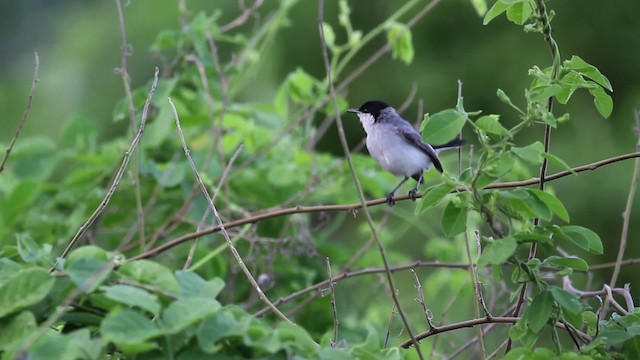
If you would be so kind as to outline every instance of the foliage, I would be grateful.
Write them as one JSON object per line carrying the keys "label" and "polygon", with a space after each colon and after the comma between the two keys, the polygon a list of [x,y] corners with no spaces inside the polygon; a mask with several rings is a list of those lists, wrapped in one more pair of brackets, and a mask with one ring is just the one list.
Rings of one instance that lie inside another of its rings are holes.
{"label": "foliage", "polygon": [[[315,77],[302,66],[292,70],[267,103],[245,102],[239,96],[253,81],[277,34],[290,23],[290,12],[298,0],[282,0],[271,15],[250,26],[229,29],[221,20],[222,13],[194,13],[180,30],[161,31],[150,50],[167,61],[156,90],[141,143],[134,154],[126,154],[128,136],[98,143],[97,129],[84,117],[71,118],[66,125],[61,144],[37,137],[18,140],[0,181],[0,269],[0,349],[4,359],[21,358],[101,359],[106,358],[236,358],[389,359],[416,358],[416,352],[397,346],[395,311],[409,312],[413,330],[425,330],[423,310],[405,300],[401,309],[391,308],[388,288],[378,282],[353,282],[349,288],[336,284],[336,297],[286,307],[294,323],[259,318],[268,311],[227,251],[234,245],[271,301],[303,291],[327,278],[324,257],[346,272],[380,265],[379,254],[360,241],[370,230],[342,212],[326,216],[326,209],[302,211],[294,205],[343,204],[358,201],[344,157],[318,151],[314,146],[324,134],[323,126],[313,121],[314,116],[324,117],[328,125],[337,114],[328,99],[328,79]],[[484,317],[490,324],[495,314],[481,314],[468,282],[485,284],[482,292],[491,293],[496,304],[490,311],[512,313],[511,304],[527,304],[511,328],[484,340],[495,348],[507,337],[516,345],[505,358],[611,359],[639,357],[640,315],[637,309],[601,319],[602,308],[562,282],[577,283],[604,248],[600,235],[585,227],[570,223],[570,213],[558,195],[543,185],[537,188],[496,186],[501,182],[522,179],[548,162],[570,170],[566,162],[551,152],[547,139],[522,145],[513,140],[523,132],[556,129],[570,120],[569,114],[555,115],[552,103],[566,104],[582,88],[592,96],[597,113],[606,118],[612,114],[611,83],[597,68],[576,55],[563,59],[549,27],[554,14],[533,0],[498,0],[488,11],[484,1],[471,1],[486,25],[504,13],[508,20],[542,37],[552,51],[551,67],[532,66],[528,73],[533,79],[524,93],[524,107],[499,88],[496,93],[507,111],[518,114],[518,124],[507,126],[500,115],[465,110],[461,88],[456,107],[425,116],[421,126],[425,141],[442,145],[463,131],[475,150],[458,176],[427,174],[429,185],[415,207],[394,207],[394,226],[380,229],[390,263],[401,265],[427,257],[471,265],[470,276],[454,269],[434,270],[425,286],[426,303],[439,296],[426,313],[447,313],[449,300],[461,308],[452,317],[455,321]],[[335,81],[343,81],[364,47],[380,36],[386,40],[393,58],[409,65],[415,57],[410,23],[404,20],[421,1],[408,1],[371,31],[355,30],[348,1],[338,2],[337,26],[325,18],[322,24]],[[219,234],[177,139],[168,96],[175,104],[197,168],[226,222],[267,213],[257,224],[226,225],[230,243]],[[353,159],[367,196],[378,197],[388,191],[395,181],[365,155],[354,152]],[[147,120],[141,110],[147,98],[151,81],[114,105],[113,120],[128,120],[132,101],[136,126]],[[116,195],[82,239],[86,243],[63,258],[57,256],[94,210],[111,191]],[[423,341],[421,348],[444,356],[471,338],[451,337],[450,344],[437,347],[433,337]],[[123,156],[134,156],[129,174],[117,184],[111,178]],[[205,229],[191,247],[170,240]],[[337,304],[340,334],[333,339],[331,302]],[[424,249],[407,248],[405,238],[422,241],[429,237]],[[336,98],[341,114],[348,108],[344,90]],[[286,216],[276,216],[278,209],[295,206]],[[326,285],[308,298],[324,297]],[[401,298],[411,300],[410,292],[400,291]]]}

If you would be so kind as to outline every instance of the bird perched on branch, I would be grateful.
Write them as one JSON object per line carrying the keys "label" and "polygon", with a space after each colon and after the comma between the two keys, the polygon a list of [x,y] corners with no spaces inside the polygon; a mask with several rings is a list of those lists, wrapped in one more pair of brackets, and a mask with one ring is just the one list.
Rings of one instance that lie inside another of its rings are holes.
{"label": "bird perched on branch", "polygon": [[387,196],[387,204],[392,207],[395,203],[393,198],[396,191],[411,177],[417,181],[415,187],[410,190],[408,196],[415,202],[419,186],[423,181],[423,172],[429,169],[432,164],[439,172],[443,172],[442,165],[438,157],[438,152],[445,149],[456,148],[464,144],[464,139],[455,139],[443,145],[433,146],[423,142],[420,133],[407,121],[400,116],[395,109],[384,102],[375,100],[365,102],[359,109],[348,109],[347,111],[357,115],[366,133],[366,145],[370,154],[380,165],[383,169],[394,175],[405,177]]}

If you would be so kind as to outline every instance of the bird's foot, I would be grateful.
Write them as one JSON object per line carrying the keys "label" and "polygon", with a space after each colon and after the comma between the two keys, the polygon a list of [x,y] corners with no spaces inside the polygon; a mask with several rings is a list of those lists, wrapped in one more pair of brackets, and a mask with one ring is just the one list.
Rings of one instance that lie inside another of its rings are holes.
{"label": "bird's foot", "polygon": [[418,190],[419,189],[415,188],[409,191],[408,195],[411,200],[415,202],[417,197]]}
{"label": "bird's foot", "polygon": [[394,193],[392,192],[387,195],[386,199],[389,206],[389,207],[393,207],[396,203],[396,201],[392,198],[394,197]]}

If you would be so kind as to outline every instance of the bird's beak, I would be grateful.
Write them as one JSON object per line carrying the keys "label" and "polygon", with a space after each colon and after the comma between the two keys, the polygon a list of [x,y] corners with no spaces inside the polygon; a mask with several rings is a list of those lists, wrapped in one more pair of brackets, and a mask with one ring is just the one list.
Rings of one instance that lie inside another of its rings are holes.
{"label": "bird's beak", "polygon": [[361,112],[357,109],[347,109],[347,112],[352,113],[354,113],[357,114]]}

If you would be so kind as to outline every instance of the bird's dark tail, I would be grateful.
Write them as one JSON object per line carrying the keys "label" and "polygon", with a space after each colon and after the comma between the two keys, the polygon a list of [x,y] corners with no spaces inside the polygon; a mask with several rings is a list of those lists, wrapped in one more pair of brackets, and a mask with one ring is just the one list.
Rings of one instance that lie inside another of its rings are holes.
{"label": "bird's dark tail", "polygon": [[432,145],[432,147],[436,150],[444,149],[457,148],[467,143],[464,139],[455,138],[449,142],[441,145]]}

